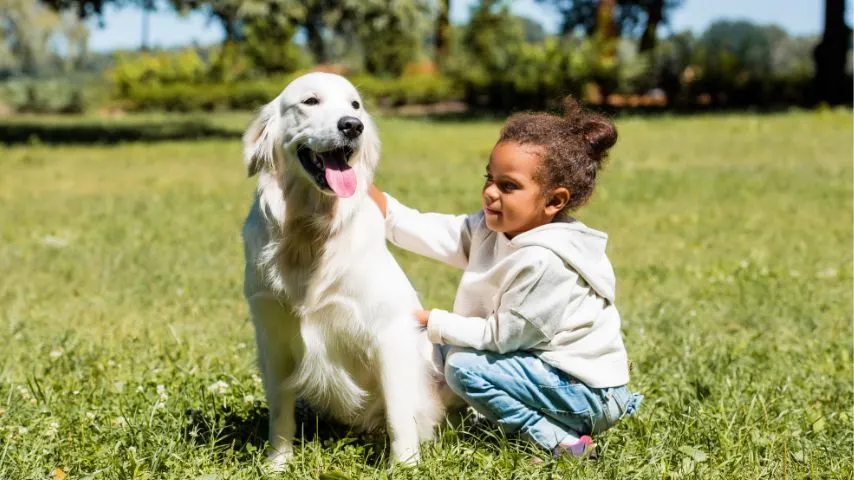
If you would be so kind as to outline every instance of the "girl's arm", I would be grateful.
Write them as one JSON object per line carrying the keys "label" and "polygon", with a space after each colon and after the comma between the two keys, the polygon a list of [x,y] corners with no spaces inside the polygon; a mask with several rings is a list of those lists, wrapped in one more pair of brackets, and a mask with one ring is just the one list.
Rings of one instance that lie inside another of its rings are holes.
{"label": "girl's arm", "polygon": [[467,317],[436,309],[430,311],[427,326],[428,336],[432,342],[503,353],[528,349],[552,338],[565,316],[579,304],[573,301],[578,292],[572,292],[572,286],[577,284],[579,277],[576,272],[563,266],[555,255],[553,260],[542,254],[542,257],[519,269],[514,278],[503,287],[498,309],[486,318]]}
{"label": "girl's arm", "polygon": [[463,269],[467,267],[472,235],[471,217],[464,215],[457,216],[433,213],[422,213],[401,204],[393,198],[383,193],[371,185],[369,194],[385,217],[386,238],[398,247],[442,262]]}

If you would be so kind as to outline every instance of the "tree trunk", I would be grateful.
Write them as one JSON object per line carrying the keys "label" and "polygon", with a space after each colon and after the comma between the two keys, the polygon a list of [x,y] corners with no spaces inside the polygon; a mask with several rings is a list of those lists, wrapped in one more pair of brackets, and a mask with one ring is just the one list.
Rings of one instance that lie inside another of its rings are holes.
{"label": "tree trunk", "polygon": [[599,0],[597,8],[596,19],[596,30],[595,34],[598,39],[602,41],[608,41],[615,38],[617,35],[617,30],[614,15],[616,4],[616,0]]}
{"label": "tree trunk", "polygon": [[148,7],[149,2],[144,2],[142,8],[141,45],[140,49],[143,51],[149,51],[149,33],[150,11]]}
{"label": "tree trunk", "polygon": [[322,29],[323,21],[319,9],[313,9],[308,12],[305,24],[305,28],[307,37],[307,45],[314,56],[316,64],[322,64],[328,61],[325,42],[322,36]]}
{"label": "tree trunk", "polygon": [[[597,5],[595,31],[594,37],[598,45],[601,61],[601,65],[606,65],[612,63],[617,54],[617,42],[618,32],[614,14],[617,0],[599,0]],[[608,96],[613,90],[615,80],[612,72],[606,71],[599,71],[598,67],[593,76],[594,81],[600,90],[604,101],[607,101]]]}
{"label": "tree trunk", "polygon": [[814,87],[817,100],[826,102],[832,105],[844,103],[851,100],[851,86],[846,78],[845,71],[846,57],[850,42],[851,30],[844,22],[845,0],[825,0],[825,26],[822,39],[813,52],[815,67]]}
{"label": "tree trunk", "polygon": [[439,13],[436,25],[435,40],[435,59],[438,69],[443,70],[450,51],[450,20],[449,16],[451,4],[451,0],[439,0]]}
{"label": "tree trunk", "polygon": [[647,22],[639,44],[639,52],[645,52],[654,49],[657,40],[656,36],[657,26],[661,22],[663,15],[663,6],[664,0],[654,0],[647,10]]}

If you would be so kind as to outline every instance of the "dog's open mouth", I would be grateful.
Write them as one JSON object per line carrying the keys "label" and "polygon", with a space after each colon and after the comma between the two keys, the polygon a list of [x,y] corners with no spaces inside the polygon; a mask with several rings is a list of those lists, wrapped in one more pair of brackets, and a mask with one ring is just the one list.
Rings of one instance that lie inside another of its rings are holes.
{"label": "dog's open mouth", "polygon": [[300,147],[297,151],[297,155],[304,169],[311,177],[319,188],[323,190],[330,190],[339,197],[346,198],[354,195],[357,185],[356,171],[347,163],[354,151],[348,147],[343,147],[323,152],[316,152],[306,147]]}

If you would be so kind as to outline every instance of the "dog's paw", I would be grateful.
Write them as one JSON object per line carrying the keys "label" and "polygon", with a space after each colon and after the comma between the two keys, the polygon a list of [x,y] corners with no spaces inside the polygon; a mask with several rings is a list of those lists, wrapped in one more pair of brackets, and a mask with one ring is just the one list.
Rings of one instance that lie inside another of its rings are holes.
{"label": "dog's paw", "polygon": [[272,450],[268,453],[267,457],[266,470],[272,473],[279,473],[285,471],[288,462],[292,459],[294,455],[292,449],[288,449],[282,451]]}
{"label": "dog's paw", "polygon": [[421,460],[419,450],[412,451],[411,449],[408,449],[403,452],[392,456],[389,460],[389,468],[402,467],[411,467],[417,465]]}

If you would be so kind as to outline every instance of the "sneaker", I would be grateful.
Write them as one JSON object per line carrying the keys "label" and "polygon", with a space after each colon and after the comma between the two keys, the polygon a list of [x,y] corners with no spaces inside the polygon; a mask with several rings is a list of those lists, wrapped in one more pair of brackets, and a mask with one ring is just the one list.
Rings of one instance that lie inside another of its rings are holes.
{"label": "sneaker", "polygon": [[566,455],[576,458],[587,458],[593,460],[597,459],[597,449],[595,444],[590,436],[585,435],[579,438],[577,442],[573,444],[560,444],[553,449],[553,456],[556,458]]}

